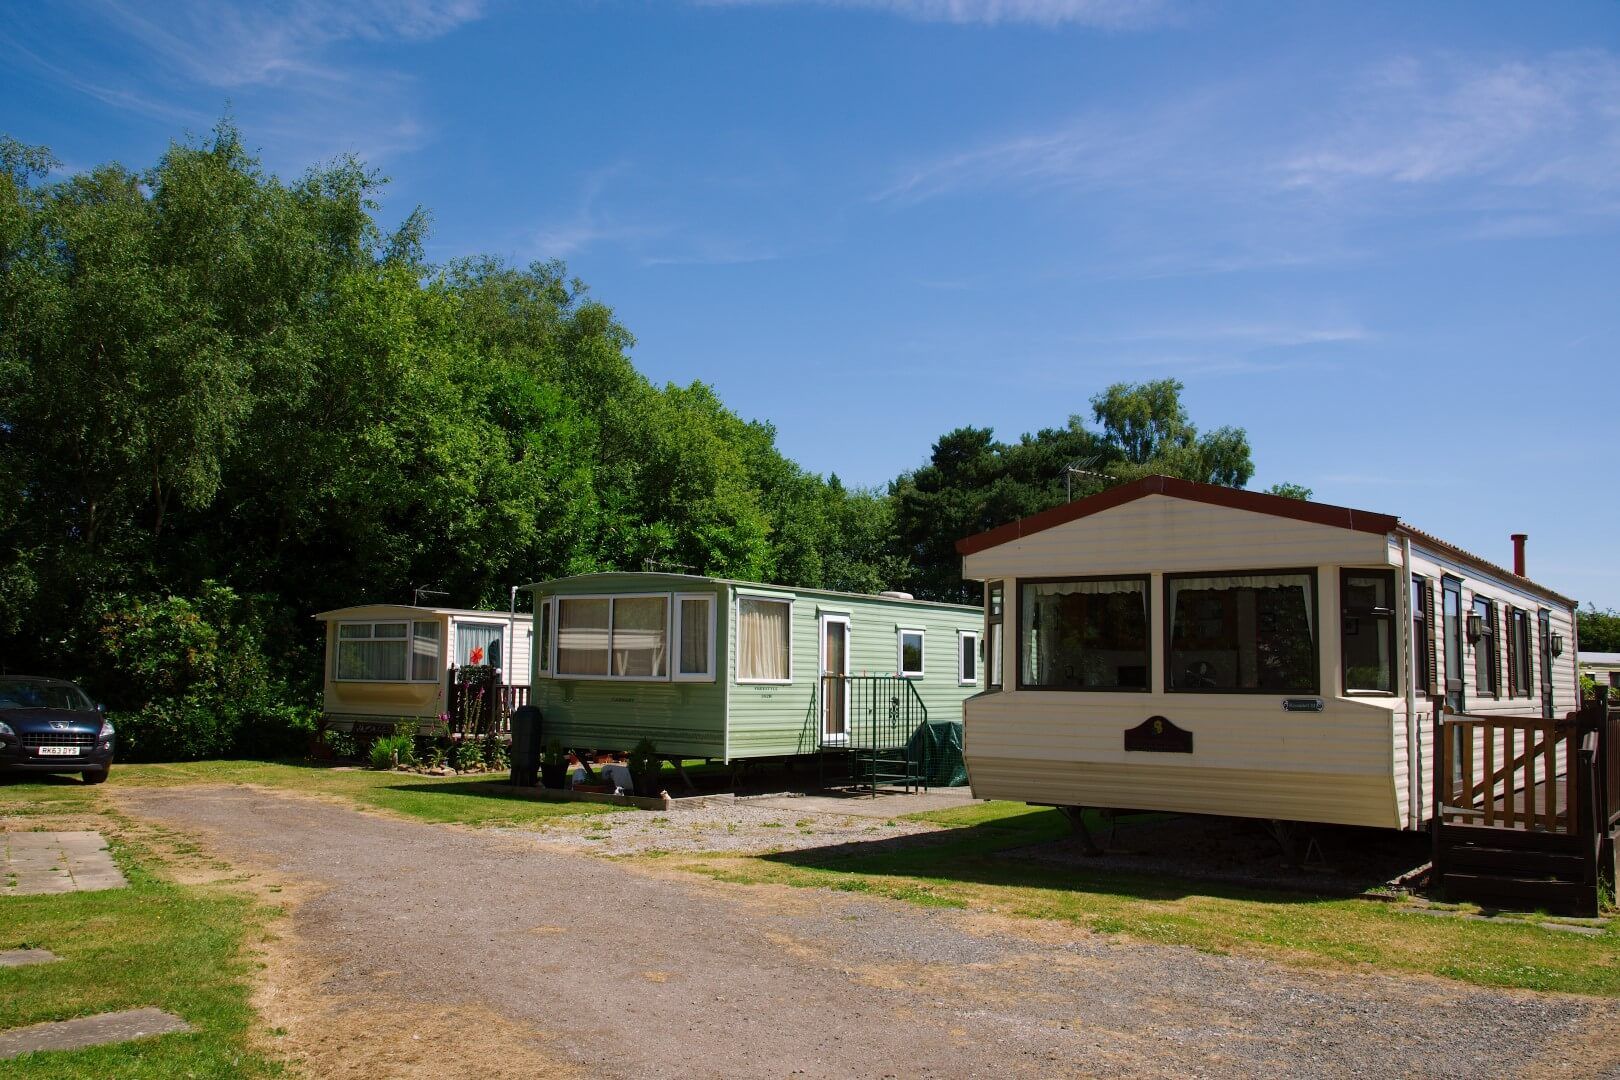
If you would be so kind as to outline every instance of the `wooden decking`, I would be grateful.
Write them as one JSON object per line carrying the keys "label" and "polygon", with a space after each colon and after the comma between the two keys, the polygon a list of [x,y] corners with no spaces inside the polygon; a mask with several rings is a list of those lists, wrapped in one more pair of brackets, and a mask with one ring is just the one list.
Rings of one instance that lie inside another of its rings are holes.
{"label": "wooden decking", "polygon": [[1441,891],[1456,898],[1539,906],[1595,915],[1600,881],[1613,879],[1615,834],[1620,822],[1620,761],[1620,712],[1602,699],[1562,719],[1467,716],[1437,708],[1435,723],[1434,873]]}

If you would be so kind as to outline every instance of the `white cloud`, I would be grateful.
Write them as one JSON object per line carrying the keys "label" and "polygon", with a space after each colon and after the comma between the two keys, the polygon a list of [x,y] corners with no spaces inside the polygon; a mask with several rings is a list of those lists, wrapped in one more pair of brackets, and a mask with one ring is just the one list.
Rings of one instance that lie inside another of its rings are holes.
{"label": "white cloud", "polygon": [[344,41],[418,41],[436,38],[482,15],[480,0],[359,0],[333,5],[304,0],[238,6],[194,0],[166,3],[158,7],[132,5],[118,0],[102,0],[96,7],[112,24],[187,77],[219,88],[282,84],[297,78],[350,82],[346,69],[326,59],[328,47]]}
{"label": "white cloud", "polygon": [[1612,226],[1620,219],[1620,55],[1590,49],[1522,59],[1404,58],[1340,77],[1328,71],[1310,85],[1330,89],[1313,97],[1258,71],[1238,81],[1196,87],[1181,94],[1110,109],[1088,109],[1059,124],[991,137],[903,167],[871,197],[880,205],[904,209],[943,199],[1027,200],[1054,223],[1105,203],[1110,211],[1095,228],[1096,261],[1112,277],[1161,277],[1343,262],[1440,237],[1482,239],[1561,235]]}
{"label": "white cloud", "polygon": [[1325,118],[1325,133],[1281,162],[1282,177],[1289,186],[1324,188],[1367,181],[1403,185],[1436,185],[1468,179],[1517,188],[1564,186],[1614,190],[1620,182],[1620,58],[1604,51],[1564,52],[1536,59],[1483,62],[1451,58],[1424,62],[1406,57],[1379,67],[1348,88],[1348,104],[1338,115]]}
{"label": "white cloud", "polygon": [[1166,21],[1173,16],[1170,0],[701,0],[714,6],[785,6],[789,4],[811,4],[884,13],[919,21],[994,25],[1008,23],[1022,23],[1048,26],[1077,25],[1116,30],[1139,29]]}

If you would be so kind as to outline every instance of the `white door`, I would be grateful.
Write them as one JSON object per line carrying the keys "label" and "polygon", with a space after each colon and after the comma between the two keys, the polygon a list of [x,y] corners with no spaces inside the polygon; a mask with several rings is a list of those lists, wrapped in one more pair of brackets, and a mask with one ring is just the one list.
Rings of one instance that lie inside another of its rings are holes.
{"label": "white door", "polygon": [[848,739],[849,684],[839,676],[847,676],[850,672],[849,656],[850,624],[849,616],[822,614],[820,618],[820,687],[823,741],[840,742]]}

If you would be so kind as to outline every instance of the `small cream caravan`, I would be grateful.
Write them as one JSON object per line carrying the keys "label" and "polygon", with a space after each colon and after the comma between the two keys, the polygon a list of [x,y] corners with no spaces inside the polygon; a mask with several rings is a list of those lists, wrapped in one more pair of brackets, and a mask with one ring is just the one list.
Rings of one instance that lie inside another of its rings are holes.
{"label": "small cream caravan", "polygon": [[374,729],[412,718],[431,725],[446,711],[450,676],[455,668],[486,664],[498,670],[502,683],[528,684],[533,620],[531,614],[382,604],[348,607],[315,614],[326,626],[323,714],[331,730]]}
{"label": "small cream caravan", "polygon": [[1124,808],[1397,828],[1422,828],[1431,815],[1433,717],[1438,699],[1460,714],[1554,717],[1578,708],[1573,601],[1505,569],[1385,515],[1154,476],[959,541],[966,578],[984,583],[988,688],[965,704],[965,757],[976,796],[1041,804]]}

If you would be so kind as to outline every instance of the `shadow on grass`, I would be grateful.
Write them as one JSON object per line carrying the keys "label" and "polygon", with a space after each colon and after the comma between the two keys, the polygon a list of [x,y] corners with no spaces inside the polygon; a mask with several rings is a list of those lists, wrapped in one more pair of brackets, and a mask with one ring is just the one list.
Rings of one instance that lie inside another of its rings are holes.
{"label": "shadow on grass", "polygon": [[762,856],[765,861],[826,873],[875,876],[913,881],[1043,889],[1173,902],[1193,896],[1295,904],[1360,896],[1420,867],[1428,855],[1427,837],[1384,830],[1323,827],[1311,831],[1319,852],[1334,861],[1328,867],[1291,868],[1259,821],[1150,815],[1121,818],[1116,833],[1103,818],[1088,812],[1088,829],[1109,848],[1102,856],[1088,856],[1059,811],[1031,808],[1029,812],[940,832],[805,848]]}

